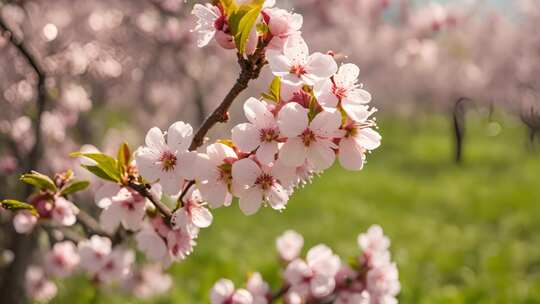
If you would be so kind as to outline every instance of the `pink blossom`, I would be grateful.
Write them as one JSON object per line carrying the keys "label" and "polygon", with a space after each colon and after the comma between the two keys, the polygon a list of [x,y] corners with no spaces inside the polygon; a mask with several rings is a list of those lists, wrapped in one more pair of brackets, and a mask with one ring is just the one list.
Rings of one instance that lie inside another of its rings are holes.
{"label": "pink blossom", "polygon": [[47,271],[50,274],[60,278],[64,278],[71,275],[80,262],[80,258],[76,247],[74,243],[70,241],[65,241],[54,244],[52,250],[47,253],[45,257],[45,263]]}
{"label": "pink blossom", "polygon": [[294,36],[294,39],[288,39],[283,48],[283,53],[273,50],[267,51],[267,57],[273,74],[282,78],[282,81],[295,85],[303,83],[309,85],[314,85],[316,82],[329,77],[337,71],[337,65],[332,56],[320,53],[314,53],[310,56],[308,47],[304,40],[299,36]]}
{"label": "pink blossom", "polygon": [[110,199],[110,205],[104,209],[100,216],[100,220],[101,224],[105,230],[112,232],[117,229],[120,224],[128,230],[134,231],[140,229],[145,213],[145,208],[146,202],[145,198],[133,190],[126,188],[121,188],[117,194]]}
{"label": "pink blossom", "polygon": [[395,297],[399,292],[401,287],[400,286],[398,275],[398,271],[395,263],[386,263],[388,264],[378,266],[368,271],[367,276],[367,289],[371,297],[371,303],[397,303]]}
{"label": "pink blossom", "polygon": [[173,213],[171,220],[174,229],[179,229],[184,227],[188,229],[193,229],[190,227],[201,228],[205,228],[210,226],[212,222],[213,218],[211,213],[204,205],[199,190],[194,190],[187,194],[184,200],[184,206]]}
{"label": "pink blossom", "polygon": [[88,239],[83,240],[78,243],[78,247],[80,259],[80,265],[82,269],[83,269],[92,275],[96,275],[106,262],[108,257],[112,250],[112,246],[110,238],[102,237],[97,235],[93,235]]}
{"label": "pink blossom", "polygon": [[[151,225],[147,224],[149,225],[144,225],[142,229],[136,234],[135,239],[137,243],[137,248],[145,254],[150,260],[155,261],[162,261],[164,264],[169,265],[171,261],[170,257],[169,257],[166,239],[166,236],[171,229],[167,227],[163,227],[168,231],[162,235],[159,234],[155,227],[155,224]],[[155,223],[154,219],[152,222]]]}
{"label": "pink blossom", "polygon": [[268,25],[269,31],[272,36],[272,38],[268,46],[275,49],[281,50],[289,37],[295,35],[300,35],[300,30],[303,23],[303,19],[302,15],[296,13],[292,13],[286,10],[277,8],[263,10],[263,14]]}
{"label": "pink blossom", "polygon": [[256,272],[249,276],[249,278],[246,284],[246,288],[251,294],[253,298],[253,304],[268,304],[268,297],[271,291],[268,283],[264,281],[260,273]]}
{"label": "pink blossom", "polygon": [[56,197],[54,201],[54,206],[51,212],[51,216],[53,220],[64,226],[70,226],[76,223],[76,216],[79,212],[79,209],[71,202],[62,197]]}
{"label": "pink blossom", "polygon": [[237,160],[237,156],[233,149],[221,143],[216,143],[207,146],[205,154],[199,154],[197,166],[199,169],[199,180],[198,187],[202,196],[209,204],[213,208],[230,205],[232,198],[230,190],[232,179],[232,163]]}
{"label": "pink blossom", "polygon": [[37,222],[37,217],[33,215],[28,211],[19,211],[13,218],[13,224],[14,228],[17,233],[25,234],[31,232],[35,226]]}
{"label": "pink blossom", "polygon": [[50,280],[46,277],[44,272],[42,268],[35,266],[30,266],[27,270],[25,276],[26,280],[25,285],[25,289],[28,297],[35,301],[42,302],[46,302],[50,300],[56,296],[57,292],[57,286]]}
{"label": "pink blossom", "polygon": [[133,272],[123,283],[123,287],[126,291],[130,292],[138,298],[147,299],[153,296],[167,292],[171,287],[173,282],[171,276],[163,272],[163,270],[157,265],[148,265],[140,268]]}
{"label": "pink blossom", "polygon": [[183,260],[192,253],[194,248],[196,244],[195,239],[197,237],[196,232],[198,231],[193,231],[193,229],[179,228],[181,229],[175,229],[170,231],[167,236],[167,244],[169,253],[172,260]]}
{"label": "pink blossom", "polygon": [[193,135],[193,130],[191,126],[182,122],[176,122],[170,126],[167,132],[165,141],[165,135],[159,128],[155,127],[149,130],[145,140],[146,146],[138,148],[135,154],[136,162],[142,176],[151,181],[159,180],[164,192],[171,195],[177,194],[180,190],[183,179],[193,179],[193,165],[196,159],[196,153],[188,151]]}
{"label": "pink blossom", "polygon": [[122,248],[116,247],[107,257],[105,262],[103,266],[96,274],[95,279],[99,282],[105,283],[107,284],[124,280],[129,274],[131,270],[131,267],[135,260],[135,256],[133,251]]}
{"label": "pink blossom", "polygon": [[339,104],[350,118],[356,121],[360,121],[365,105],[371,101],[371,94],[361,88],[361,84],[357,83],[360,70],[355,64],[348,63],[341,66],[336,74],[329,79],[327,79],[316,84],[314,88],[315,94],[320,105],[324,108],[336,108]]}
{"label": "pink blossom", "polygon": [[365,153],[368,151],[373,150],[379,147],[381,142],[381,138],[380,134],[371,128],[359,124],[351,123],[345,127],[345,135],[341,140],[339,144],[339,159],[340,163],[345,169],[352,170],[358,170],[362,169],[365,161]]}
{"label": "pink blossom", "polygon": [[304,243],[303,236],[296,232],[292,230],[288,230],[279,237],[277,238],[276,243],[276,247],[281,258],[283,260],[287,262],[291,261],[299,257],[301,251]]}
{"label": "pink blossom", "polygon": [[253,297],[250,292],[244,289],[237,289],[236,291],[233,282],[227,279],[219,279],[213,286],[210,292],[210,296],[211,304],[253,304]]}
{"label": "pink blossom", "polygon": [[385,236],[382,228],[377,225],[373,225],[368,229],[366,233],[360,234],[357,239],[357,243],[361,250],[374,254],[387,251],[390,245],[390,241],[388,237]]}
{"label": "pink blossom", "polygon": [[332,250],[326,246],[321,244],[314,247],[308,251],[307,257],[306,261],[299,259],[293,260],[287,267],[284,274],[285,278],[291,285],[291,289],[295,292],[304,297],[312,296],[316,298],[324,297],[332,293],[335,287],[335,280],[334,278],[340,267],[340,260],[338,256],[333,254]]}
{"label": "pink blossom", "polygon": [[232,167],[232,173],[233,179],[236,184],[235,193],[239,198],[240,209],[247,215],[251,215],[257,212],[263,202],[268,202],[273,209],[279,210],[284,209],[289,197],[289,193],[278,181],[271,167],[267,166],[259,166],[256,162],[249,158],[245,158],[234,163]]}
{"label": "pink blossom", "polygon": [[197,35],[197,47],[203,47],[207,45],[215,35],[217,30],[217,23],[222,22],[221,20],[225,18],[222,14],[221,10],[217,6],[213,6],[212,4],[208,3],[204,5],[196,3],[193,8],[192,14],[198,18],[196,26],[193,30]]}
{"label": "pink blossom", "polygon": [[310,123],[308,117],[308,110],[297,103],[292,102],[285,105],[280,111],[278,115],[278,123],[280,130],[283,135],[287,136],[287,140],[284,144],[279,153],[279,158],[287,165],[296,167],[304,164],[306,160],[313,165],[315,170],[320,171],[327,169],[332,165],[335,159],[335,154],[334,150],[338,147],[333,143],[334,138],[340,137],[341,114],[337,111],[321,111]]}
{"label": "pink blossom", "polygon": [[253,98],[249,98],[244,105],[244,112],[249,122],[240,124],[236,126],[232,129],[232,140],[239,149],[245,152],[250,152],[257,149],[256,154],[258,160],[263,164],[267,164],[273,161],[278,150],[278,145],[280,134],[278,126],[273,115],[269,110],[267,104],[263,101]]}
{"label": "pink blossom", "polygon": [[[334,303],[335,304],[371,304],[370,297],[369,293],[365,292],[342,291],[338,295]],[[386,304],[386,302],[382,302],[384,303]]]}

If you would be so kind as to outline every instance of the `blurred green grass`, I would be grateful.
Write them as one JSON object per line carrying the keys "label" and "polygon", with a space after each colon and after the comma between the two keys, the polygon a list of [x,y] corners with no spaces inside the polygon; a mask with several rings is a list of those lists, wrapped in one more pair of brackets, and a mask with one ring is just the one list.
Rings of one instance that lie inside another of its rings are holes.
{"label": "blurred green grass", "polygon": [[62,283],[59,296],[52,302],[57,304],[80,303],[208,303],[207,294],[213,283],[221,277],[228,277],[242,285],[247,272],[258,271],[276,288],[279,280],[274,243],[275,237],[287,229],[294,229],[304,235],[307,248],[318,243],[326,243],[344,258],[357,254],[356,236],[373,224],[380,224],[391,238],[393,256],[399,266],[402,289],[399,303],[540,303],[540,155],[526,149],[525,131],[519,123],[499,114],[493,123],[477,113],[468,116],[465,163],[459,166],[453,163],[450,123],[445,116],[427,115],[408,119],[389,117],[379,121],[384,145],[368,157],[368,164],[363,172],[347,172],[337,166],[315,179],[313,184],[296,192],[282,214],[266,208],[250,218],[243,216],[236,206],[214,211],[214,224],[201,232],[194,254],[184,262],[176,264],[171,270],[175,278],[174,288],[166,295],[145,302],[119,295],[113,288],[97,298],[84,279],[76,278]]}

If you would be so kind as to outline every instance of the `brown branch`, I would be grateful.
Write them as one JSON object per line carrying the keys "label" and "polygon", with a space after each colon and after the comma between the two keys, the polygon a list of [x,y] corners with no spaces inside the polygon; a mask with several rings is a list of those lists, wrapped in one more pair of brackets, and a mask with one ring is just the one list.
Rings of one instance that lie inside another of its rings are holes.
{"label": "brown branch", "polygon": [[246,59],[243,55],[238,54],[238,62],[241,68],[240,75],[233,86],[220,104],[205,120],[198,130],[194,137],[189,150],[193,151],[202,146],[206,135],[212,127],[218,123],[222,123],[228,121],[228,111],[234,101],[238,96],[242,92],[247,88],[250,80],[258,78],[261,70],[267,62],[265,56],[266,43],[260,43],[255,53]]}
{"label": "brown branch", "polygon": [[129,185],[127,186],[136,191],[141,195],[146,198],[150,200],[161,213],[168,218],[172,217],[172,213],[168,206],[167,206],[157,199],[155,199],[151,193],[150,193],[148,188],[143,184],[137,184],[131,181],[127,184]]}
{"label": "brown branch", "polygon": [[45,85],[46,75],[45,69],[44,69],[35,55],[25,43],[22,38],[16,36],[12,29],[8,25],[0,15],[0,28],[6,32],[12,45],[18,50],[20,54],[24,57],[35,73],[37,77],[37,113],[34,122],[35,141],[28,156],[28,161],[26,165],[26,171],[29,171],[37,166],[42,150],[41,144],[42,138],[41,126],[42,120],[42,113],[44,112],[45,108],[47,94]]}

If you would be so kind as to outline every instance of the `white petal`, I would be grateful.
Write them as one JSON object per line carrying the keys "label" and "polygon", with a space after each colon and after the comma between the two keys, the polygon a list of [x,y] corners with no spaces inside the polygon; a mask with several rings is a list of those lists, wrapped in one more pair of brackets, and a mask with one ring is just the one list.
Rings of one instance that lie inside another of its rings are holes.
{"label": "white petal", "polygon": [[260,142],[260,131],[253,124],[249,123],[243,123],[235,126],[232,130],[232,139],[234,143],[241,151],[246,152],[251,152],[259,146]]}
{"label": "white petal", "polygon": [[279,152],[279,157],[282,162],[286,165],[294,167],[298,167],[304,163],[307,156],[306,148],[301,139],[296,137],[294,138],[289,138],[286,143],[284,143]]}
{"label": "white petal", "polygon": [[263,197],[263,193],[257,188],[250,188],[242,193],[239,199],[239,206],[242,212],[246,215],[251,215],[256,213],[260,208],[262,203]]}
{"label": "white petal", "polygon": [[286,205],[289,198],[289,195],[285,189],[279,184],[274,184],[268,192],[267,197],[268,195],[268,201],[273,209],[278,210],[284,209]]}
{"label": "white petal", "polygon": [[280,77],[289,74],[291,68],[291,64],[288,58],[279,52],[279,51],[278,51],[271,50],[267,51],[267,56],[266,56],[269,63],[270,68],[273,74]]}
{"label": "white petal", "polygon": [[234,286],[233,282],[227,279],[220,279],[219,281],[215,283],[211,290],[210,296],[211,302],[213,304],[222,304],[226,301],[227,301],[229,297],[231,297],[234,292]]}
{"label": "white petal", "polygon": [[138,249],[145,253],[148,257],[150,259],[154,261],[160,261],[167,253],[167,248],[165,243],[161,237],[155,232],[153,228],[149,227],[140,231],[135,237],[137,244]]}
{"label": "white petal", "polygon": [[196,166],[198,156],[197,152],[190,151],[188,152],[179,152],[177,155],[177,164],[175,168],[177,175],[183,178],[190,180],[194,178],[198,169]]}
{"label": "white petal", "polygon": [[299,135],[307,128],[308,124],[308,110],[296,102],[292,102],[287,104],[279,111],[278,118],[277,122],[281,133],[288,137],[295,137]]}
{"label": "white petal", "polygon": [[232,166],[232,176],[234,181],[240,185],[244,185],[251,186],[255,183],[256,179],[260,176],[262,172],[258,165],[252,160],[247,158],[236,161]]}
{"label": "white petal", "polygon": [[255,98],[251,97],[244,104],[244,112],[247,119],[259,129],[271,128],[275,126],[275,120],[273,115],[268,109],[265,102],[262,101]]}
{"label": "white petal", "polygon": [[333,277],[322,275],[317,275],[311,279],[310,284],[311,291],[313,295],[317,298],[321,298],[329,295],[334,290],[335,286],[335,281]]}
{"label": "white petal", "polygon": [[150,181],[155,181],[160,177],[161,173],[161,167],[159,163],[160,154],[160,150],[155,149],[147,147],[139,147],[135,152],[135,158],[137,166],[141,175],[146,179]]}
{"label": "white petal", "polygon": [[341,113],[336,110],[331,111],[323,111],[316,115],[311,123],[310,128],[316,135],[324,137],[331,137],[335,136],[337,132],[341,125]]}
{"label": "white petal", "polygon": [[334,76],[334,80],[337,86],[347,89],[355,85],[357,81],[360,71],[357,65],[351,63],[347,63],[342,65],[339,69],[338,73]]}
{"label": "white petal", "polygon": [[191,213],[192,221],[194,225],[200,228],[205,228],[210,226],[213,220],[213,216],[209,210],[203,207],[197,207],[191,209]]}
{"label": "white petal", "polygon": [[302,65],[306,64],[306,60],[308,60],[309,50],[307,45],[305,41],[302,37],[298,35],[299,36],[290,37],[285,44],[283,50],[284,55],[288,58],[291,65],[299,64]]}
{"label": "white petal", "polygon": [[341,166],[348,170],[360,170],[363,168],[364,160],[364,150],[360,146],[356,144],[355,140],[351,138],[344,138],[340,141],[339,148],[339,159]]}
{"label": "white petal", "polygon": [[185,123],[181,121],[178,121],[171,125],[168,130],[167,135],[167,143],[170,148],[174,151],[186,151],[189,147],[191,143],[193,135],[193,129],[190,125]]}
{"label": "white petal", "polygon": [[111,233],[115,231],[118,227],[120,223],[121,219],[122,212],[118,204],[112,204],[106,209],[104,209],[100,215],[100,223],[104,230]]}
{"label": "white petal", "polygon": [[231,202],[227,200],[231,199],[230,198],[226,184],[220,183],[205,183],[198,186],[205,201],[207,201],[212,208],[218,208]]}
{"label": "white petal", "polygon": [[311,276],[311,271],[308,265],[304,261],[300,259],[296,259],[289,263],[284,273],[285,279],[290,283],[294,285],[300,284],[305,278]]}
{"label": "white petal", "polygon": [[374,130],[370,128],[366,128],[358,131],[358,133],[355,138],[357,144],[364,148],[365,149],[369,150],[373,150],[379,147],[381,143],[381,135],[377,132]]}
{"label": "white petal", "polygon": [[301,91],[303,86],[299,85],[294,85],[284,82],[282,82],[280,88],[280,97],[282,101],[288,102],[292,100],[294,96],[294,94]]}
{"label": "white petal", "polygon": [[338,99],[333,92],[333,84],[330,79],[326,79],[315,84],[314,90],[318,103],[324,108],[333,108],[337,107]]}
{"label": "white petal", "polygon": [[317,81],[332,76],[337,70],[337,64],[332,56],[320,53],[313,53],[308,59],[306,65],[306,71],[310,76],[313,81],[312,85]]}
{"label": "white petal", "polygon": [[97,206],[101,208],[107,208],[111,203],[111,198],[117,194],[119,192],[120,188],[118,184],[112,183],[104,183],[103,185],[98,188],[95,194],[95,201]]}
{"label": "white petal", "polygon": [[230,147],[224,144],[220,143],[210,144],[206,149],[206,152],[210,158],[219,164],[223,162],[224,159],[229,158],[236,158],[237,156],[233,149]]}
{"label": "white petal", "polygon": [[165,145],[165,140],[163,132],[158,128],[156,127],[152,127],[148,132],[145,138],[145,143],[147,147],[160,151],[164,149]]}
{"label": "white petal", "polygon": [[317,171],[325,170],[332,166],[335,160],[335,153],[331,147],[332,143],[326,140],[319,140],[311,144],[311,145],[308,149],[308,158],[312,163],[314,167]]}
{"label": "white petal", "polygon": [[274,141],[272,142],[263,142],[258,149],[256,153],[256,156],[259,161],[263,164],[268,164],[274,161],[275,155],[277,153],[278,149],[278,143]]}

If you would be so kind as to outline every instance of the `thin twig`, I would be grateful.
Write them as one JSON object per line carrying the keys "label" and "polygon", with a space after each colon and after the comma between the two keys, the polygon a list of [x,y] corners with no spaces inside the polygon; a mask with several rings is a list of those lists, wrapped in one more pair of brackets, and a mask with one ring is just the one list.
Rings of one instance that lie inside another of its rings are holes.
{"label": "thin twig", "polygon": [[143,184],[137,184],[133,182],[130,181],[127,186],[136,191],[141,195],[146,198],[150,200],[161,213],[168,218],[172,217],[172,213],[168,206],[167,206],[157,199],[154,198],[154,197],[147,187]]}
{"label": "thin twig", "polygon": [[113,236],[102,229],[99,223],[90,215],[84,211],[85,210],[80,209],[78,215],[77,213],[77,218],[78,222],[82,225],[88,234],[96,234],[110,238],[114,237]]}
{"label": "thin twig", "polygon": [[195,184],[195,182],[194,180],[190,180],[186,186],[185,186],[177,200],[177,205],[175,209],[176,210],[182,207],[183,207],[184,203],[183,199],[189,191],[191,187]]}
{"label": "thin twig", "polygon": [[290,286],[285,285],[281,288],[275,293],[271,295],[270,299],[268,299],[268,302],[269,304],[274,303],[286,294],[290,287]]}
{"label": "thin twig", "polygon": [[35,55],[25,43],[22,38],[16,36],[12,29],[8,25],[0,15],[0,28],[8,34],[11,43],[27,61],[37,76],[37,113],[34,122],[34,132],[35,140],[29,154],[28,161],[26,165],[26,172],[36,168],[42,151],[41,143],[42,139],[41,125],[42,121],[42,114],[45,109],[47,94],[45,85],[46,75],[45,69],[44,69]]}
{"label": "thin twig", "polygon": [[238,54],[238,62],[241,68],[240,75],[233,86],[220,104],[205,120],[195,135],[191,144],[189,150],[193,151],[203,145],[205,137],[211,128],[218,123],[226,122],[228,119],[228,111],[234,101],[238,96],[242,92],[248,87],[250,80],[258,78],[261,70],[267,62],[265,58],[265,52],[266,44],[261,43],[256,52],[246,59],[243,55]]}

